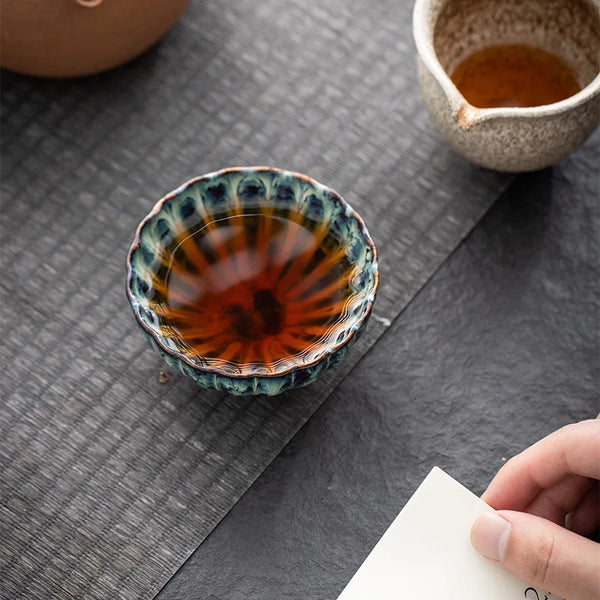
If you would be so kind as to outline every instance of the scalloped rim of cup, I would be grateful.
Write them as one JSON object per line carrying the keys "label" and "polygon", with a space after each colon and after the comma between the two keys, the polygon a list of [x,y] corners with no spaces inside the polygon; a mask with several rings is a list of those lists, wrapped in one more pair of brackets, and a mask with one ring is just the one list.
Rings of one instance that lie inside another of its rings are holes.
{"label": "scalloped rim of cup", "polygon": [[[379,277],[378,254],[376,246],[362,218],[344,198],[334,190],[312,178],[302,173],[269,166],[255,166],[241,167],[237,166],[225,168],[192,178],[158,200],[151,210],[139,224],[136,230],[133,241],[127,253],[127,268],[126,291],[127,297],[137,322],[144,332],[154,340],[162,351],[176,359],[181,361],[197,372],[214,374],[232,379],[277,378],[286,376],[294,372],[311,368],[325,360],[352,341],[361,325],[369,319],[379,286]],[[342,205],[350,209],[352,216],[357,221],[360,233],[371,249],[373,253],[374,281],[373,288],[367,297],[367,308],[365,312],[345,339],[328,347],[325,353],[312,361],[305,363],[292,364],[287,368],[276,373],[262,372],[248,374],[225,372],[218,367],[203,367],[191,361],[183,354],[167,348],[162,341],[162,336],[159,336],[142,321],[136,308],[139,304],[131,289],[131,285],[133,273],[132,260],[133,253],[140,245],[142,228],[154,217],[159,214],[164,203],[178,195],[190,186],[200,181],[223,176],[230,173],[251,172],[265,172],[265,171],[304,180],[313,187],[323,189],[336,197]]]}
{"label": "scalloped rim of cup", "polygon": [[[563,100],[550,104],[531,107],[512,107],[484,108],[476,107],[469,103],[454,84],[440,63],[433,44],[433,30],[435,23],[429,16],[433,0],[416,0],[414,7],[412,24],[413,28],[413,34],[419,56],[443,89],[455,117],[462,110],[468,109],[477,114],[473,125],[495,118],[536,117],[552,116],[567,111],[600,94],[600,70],[591,82],[575,94]],[[600,17],[600,4],[596,1],[592,1],[592,5]]]}

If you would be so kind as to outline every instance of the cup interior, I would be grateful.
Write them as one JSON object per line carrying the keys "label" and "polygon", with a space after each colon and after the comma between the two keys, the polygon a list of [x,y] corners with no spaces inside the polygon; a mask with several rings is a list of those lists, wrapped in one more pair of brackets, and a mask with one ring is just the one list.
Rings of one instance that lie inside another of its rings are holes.
{"label": "cup interior", "polygon": [[431,17],[434,50],[440,63],[447,74],[451,75],[460,62],[473,53],[485,47],[498,44],[526,44],[538,47],[557,55],[569,65],[582,89],[592,82],[600,70],[600,11],[597,3],[592,0],[438,0],[433,3]]}

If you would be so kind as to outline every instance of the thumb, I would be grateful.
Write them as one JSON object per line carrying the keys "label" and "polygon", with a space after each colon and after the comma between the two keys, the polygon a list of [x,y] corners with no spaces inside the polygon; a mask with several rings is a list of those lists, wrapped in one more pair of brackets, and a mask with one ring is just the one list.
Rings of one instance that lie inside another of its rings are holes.
{"label": "thumb", "polygon": [[473,525],[471,532],[471,541],[474,548],[504,569],[525,582],[539,587],[570,600],[598,600],[600,596],[600,545],[576,534],[554,523],[530,514],[511,511],[500,511],[480,516]]}

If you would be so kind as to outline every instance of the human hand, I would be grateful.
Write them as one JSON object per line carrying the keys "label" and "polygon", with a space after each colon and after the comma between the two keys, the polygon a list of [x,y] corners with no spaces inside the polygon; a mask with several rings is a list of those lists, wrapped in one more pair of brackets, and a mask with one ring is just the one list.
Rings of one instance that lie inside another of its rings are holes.
{"label": "human hand", "polygon": [[498,472],[481,498],[498,511],[478,518],[471,530],[471,543],[477,550],[507,571],[527,582],[570,600],[600,600],[600,545],[584,537],[594,532],[600,524],[600,420],[589,420],[567,426],[549,435],[510,460]]}

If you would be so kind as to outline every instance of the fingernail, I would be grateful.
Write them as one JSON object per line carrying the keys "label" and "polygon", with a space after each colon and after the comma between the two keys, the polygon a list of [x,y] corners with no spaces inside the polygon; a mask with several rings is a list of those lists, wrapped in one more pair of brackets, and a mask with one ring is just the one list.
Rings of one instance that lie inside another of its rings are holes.
{"label": "fingernail", "polygon": [[489,513],[481,516],[476,520],[471,530],[471,542],[474,548],[486,557],[502,563],[505,557],[510,535],[511,525],[507,520],[495,514]]}

